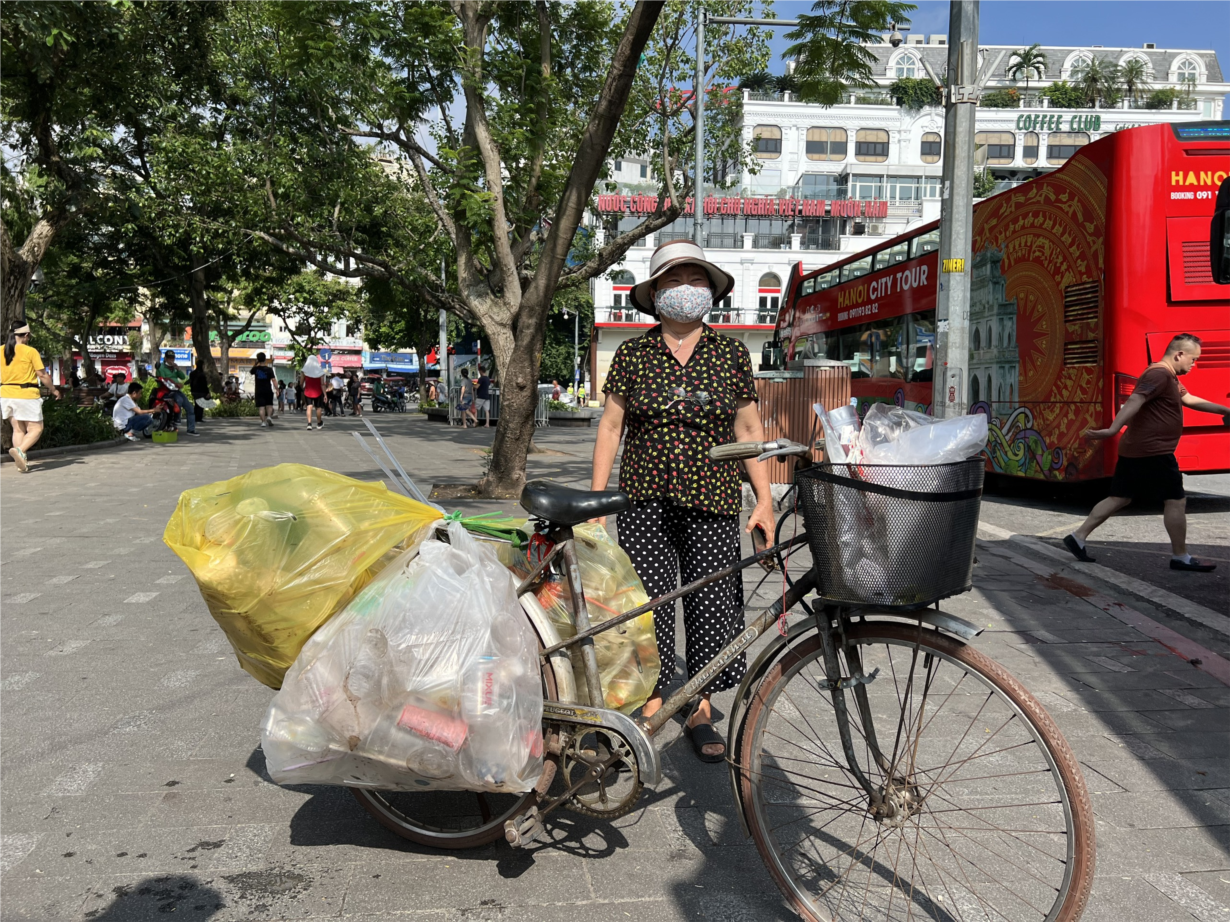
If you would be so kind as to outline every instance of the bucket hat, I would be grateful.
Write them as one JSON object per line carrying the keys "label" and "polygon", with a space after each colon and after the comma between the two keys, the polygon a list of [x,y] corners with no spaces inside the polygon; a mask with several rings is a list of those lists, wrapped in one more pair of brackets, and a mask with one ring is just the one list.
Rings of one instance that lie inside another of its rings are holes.
{"label": "bucket hat", "polygon": [[657,317],[657,310],[653,303],[651,292],[651,284],[672,268],[685,264],[695,264],[702,268],[709,277],[715,303],[720,301],[733,290],[735,280],[731,275],[705,258],[704,250],[691,240],[678,239],[666,242],[658,246],[651,257],[648,278],[631,289],[630,294],[631,302],[639,311]]}

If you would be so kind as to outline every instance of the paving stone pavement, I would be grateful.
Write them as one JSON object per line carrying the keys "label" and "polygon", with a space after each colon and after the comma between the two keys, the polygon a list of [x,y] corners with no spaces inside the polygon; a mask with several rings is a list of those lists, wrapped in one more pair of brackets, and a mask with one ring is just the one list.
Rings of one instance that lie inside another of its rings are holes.
{"label": "paving stone pavement", "polygon": [[[285,460],[315,464],[369,480],[380,476],[350,436],[357,423],[331,419],[323,431],[307,432],[297,420],[263,431],[252,420],[209,421],[201,438],[166,446],[145,445],[46,460],[25,476],[7,464],[0,472],[0,510],[6,527],[0,553],[0,919],[46,922],[162,920],[536,920],[783,920],[793,918],[738,824],[724,766],[701,765],[668,729],[663,782],[645,793],[642,809],[608,824],[561,812],[549,824],[549,841],[520,852],[501,845],[451,855],[418,848],[382,830],[344,790],[322,787],[279,788],[266,776],[257,730],[272,693],[240,670],[181,563],[160,540],[180,490]],[[1230,689],[1144,635],[1023,567],[993,543],[981,544],[974,591],[944,604],[984,628],[977,647],[1015,673],[1049,709],[1081,760],[1094,801],[1100,853],[1089,922],[1230,920]],[[476,479],[494,430],[461,431],[409,416],[377,419],[392,448],[422,485]],[[529,473],[587,486],[593,430],[541,430]],[[509,503],[452,503],[467,510],[516,509]]]}

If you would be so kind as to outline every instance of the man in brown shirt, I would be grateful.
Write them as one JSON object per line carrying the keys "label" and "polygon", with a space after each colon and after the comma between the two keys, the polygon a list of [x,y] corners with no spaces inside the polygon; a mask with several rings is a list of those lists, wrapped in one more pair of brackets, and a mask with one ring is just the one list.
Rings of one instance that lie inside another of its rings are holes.
{"label": "man in brown shirt", "polygon": [[1108,497],[1097,504],[1080,528],[1065,537],[1063,542],[1078,560],[1092,561],[1085,544],[1093,530],[1135,500],[1163,502],[1163,520],[1172,544],[1171,569],[1204,572],[1216,569],[1214,564],[1204,564],[1190,556],[1186,549],[1185,496],[1181,473],[1174,453],[1183,431],[1183,407],[1222,415],[1226,425],[1230,425],[1230,408],[1191,395],[1178,379],[1192,370],[1202,352],[1199,338],[1190,334],[1179,334],[1171,341],[1162,360],[1150,366],[1138,380],[1135,389],[1107,429],[1090,429],[1083,434],[1089,440],[1108,439],[1128,427],[1119,445],[1119,457]]}

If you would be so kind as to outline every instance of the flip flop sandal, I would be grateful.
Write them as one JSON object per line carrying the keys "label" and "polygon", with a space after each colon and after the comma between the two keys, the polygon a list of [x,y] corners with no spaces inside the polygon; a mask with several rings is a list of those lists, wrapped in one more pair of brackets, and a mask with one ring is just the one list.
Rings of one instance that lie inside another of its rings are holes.
{"label": "flip flop sandal", "polygon": [[[690,740],[697,756],[702,762],[711,763],[724,762],[726,755],[726,742],[710,723],[699,724],[694,727],[688,725],[685,720],[684,733]],[[712,754],[704,752],[704,746],[717,744],[723,746],[723,752]]]}

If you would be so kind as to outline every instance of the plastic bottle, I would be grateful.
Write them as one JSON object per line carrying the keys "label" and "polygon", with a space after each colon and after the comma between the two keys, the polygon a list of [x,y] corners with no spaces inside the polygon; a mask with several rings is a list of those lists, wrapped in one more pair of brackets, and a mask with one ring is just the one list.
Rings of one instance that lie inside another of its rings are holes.
{"label": "plastic bottle", "polygon": [[852,403],[851,405],[839,407],[828,413],[829,422],[836,432],[838,442],[848,459],[856,460],[851,457],[852,450],[857,443],[861,427],[856,408]]}

